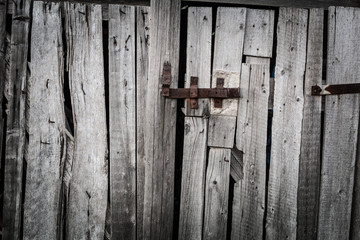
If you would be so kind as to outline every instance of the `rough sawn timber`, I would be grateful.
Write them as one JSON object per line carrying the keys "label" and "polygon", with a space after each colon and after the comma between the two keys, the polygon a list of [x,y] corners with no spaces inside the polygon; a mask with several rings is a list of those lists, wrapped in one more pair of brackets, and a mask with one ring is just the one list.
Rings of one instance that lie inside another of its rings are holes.
{"label": "rough sawn timber", "polygon": [[11,50],[9,77],[9,81],[6,95],[8,103],[7,116],[6,144],[5,155],[4,184],[4,198],[3,207],[4,211],[3,218],[4,223],[3,232],[3,239],[19,239],[21,228],[21,214],[23,193],[22,186],[24,159],[24,147],[26,142],[25,125],[25,110],[27,90],[27,72],[28,40],[30,16],[30,12],[31,0],[16,0],[14,12],[12,19]]}
{"label": "rough sawn timber", "polygon": [[[354,171],[357,158],[357,149],[359,121],[359,94],[346,94],[348,95],[326,96],[325,105],[324,136],[321,175],[320,197],[319,208],[318,239],[349,239],[350,235],[350,226],[352,210],[352,203],[354,184]],[[327,84],[335,84],[360,83],[360,9],[351,8],[331,7],[329,10],[329,29],[327,69]]]}
{"label": "rough sawn timber", "polygon": [[146,140],[144,145],[146,158],[145,173],[144,196],[143,231],[143,239],[171,239],[173,228],[174,188],[175,154],[175,144],[177,100],[164,98],[160,93],[161,77],[164,63],[169,62],[171,65],[171,87],[176,89],[178,80],[179,45],[180,29],[180,17],[181,5],[179,0],[170,1],[166,0],[152,0],[150,11],[151,15],[150,30],[151,42],[149,56],[148,90],[146,98],[146,110],[145,114],[146,124],[144,135]]}
{"label": "rough sawn timber", "polygon": [[114,5],[109,5],[109,107],[110,125],[109,129],[110,143],[110,186],[111,220],[112,224],[111,231],[111,235],[113,239],[136,239],[136,80],[135,63],[136,65],[135,52],[135,7]]}
{"label": "rough sawn timber", "polygon": [[309,14],[309,21],[307,47],[307,54],[305,78],[303,121],[302,128],[301,149],[299,171],[298,203],[297,230],[297,239],[316,239],[317,233],[318,201],[319,197],[320,177],[321,126],[321,97],[311,96],[311,87],[315,85],[321,85],[322,81],[323,53],[324,9],[310,9]]}
{"label": "rough sawn timber", "polygon": [[59,215],[62,174],[61,164],[64,145],[64,137],[65,121],[63,87],[63,73],[64,69],[63,60],[63,51],[60,3],[53,3],[35,2],[33,6],[33,16],[31,36],[31,76],[28,84],[29,112],[28,128],[29,134],[29,138],[25,195],[23,237],[25,239],[57,239],[58,229],[60,221]]}
{"label": "rough sawn timber", "polygon": [[104,235],[105,220],[108,195],[108,160],[105,103],[105,86],[103,60],[102,23],[101,6],[95,5],[72,4],[67,3],[65,7],[66,15],[66,26],[68,50],[68,60],[69,82],[74,120],[74,155],[72,171],[72,178],[70,183],[69,204],[67,220],[67,239],[81,239],[85,238],[92,239],[102,239]]}
{"label": "rough sawn timber", "polygon": [[266,238],[271,239],[296,239],[297,225],[297,199],[301,136],[303,113],[303,104],[304,100],[303,91],[303,86],[305,70],[307,35],[308,11],[303,9],[287,8],[280,8],[277,35],[278,40],[275,83],[274,110],[272,132],[271,161],[268,189],[268,200],[266,226]]}

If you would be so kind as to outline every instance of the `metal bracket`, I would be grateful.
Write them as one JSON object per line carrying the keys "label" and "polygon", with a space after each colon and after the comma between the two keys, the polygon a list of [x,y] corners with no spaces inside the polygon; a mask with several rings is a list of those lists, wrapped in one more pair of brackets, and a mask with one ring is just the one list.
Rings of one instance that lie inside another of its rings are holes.
{"label": "metal bracket", "polygon": [[165,63],[163,68],[162,85],[162,90],[161,95],[168,98],[175,99],[190,99],[190,109],[198,109],[198,98],[214,98],[214,108],[222,108],[222,100],[229,98],[240,98],[240,92],[239,88],[224,88],[224,78],[217,78],[216,83],[216,88],[198,88],[198,77],[190,77],[190,88],[170,88],[171,80],[171,66],[169,63]]}
{"label": "metal bracket", "polygon": [[354,83],[352,84],[340,84],[332,85],[312,86],[312,95],[315,96],[333,95],[346,94],[353,94],[360,93],[360,83]]}

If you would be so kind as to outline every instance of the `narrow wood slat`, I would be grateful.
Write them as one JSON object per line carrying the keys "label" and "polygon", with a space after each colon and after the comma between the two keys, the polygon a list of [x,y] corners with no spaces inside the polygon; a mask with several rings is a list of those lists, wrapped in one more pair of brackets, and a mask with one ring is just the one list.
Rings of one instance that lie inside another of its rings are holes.
{"label": "narrow wood slat", "polygon": [[[359,94],[352,94],[350,95],[326,96],[325,104],[324,136],[322,161],[321,180],[319,210],[318,239],[348,239],[350,235],[350,227],[352,208],[352,203],[354,184],[354,171],[357,154],[356,149],[357,148],[359,120]],[[329,23],[327,73],[327,84],[334,84],[359,83],[360,71],[360,10],[352,8],[331,7],[329,10]]]}
{"label": "narrow wood slat", "polygon": [[240,218],[237,225],[232,225],[233,230],[231,239],[263,239],[263,230],[262,226],[264,221],[266,181],[266,156],[268,111],[269,85],[269,74],[265,74],[269,71],[269,65],[257,64],[243,64],[242,71],[240,88],[242,89],[242,97],[239,101],[239,108],[237,125],[236,146],[239,150],[243,152],[243,170],[244,174],[243,179],[238,182],[237,186],[241,190],[234,190],[238,195],[234,195],[235,203],[240,204],[240,206],[233,207],[233,209],[238,209],[238,212],[233,212],[233,216]]}
{"label": "narrow wood slat", "polygon": [[[190,78],[193,76],[198,77],[198,88],[211,88],[211,56],[212,34],[212,8],[196,7],[190,7],[188,10],[187,49],[186,62],[186,76],[185,87],[190,89]],[[190,109],[189,101],[185,103],[186,113],[187,116],[208,116],[210,113],[210,101],[207,97],[203,99],[198,99],[198,109]]]}
{"label": "narrow wood slat", "polygon": [[309,21],[307,47],[307,54],[304,90],[304,112],[302,130],[301,149],[299,170],[298,207],[298,214],[297,219],[298,223],[297,234],[297,239],[316,239],[317,233],[318,201],[319,197],[320,175],[320,158],[321,118],[321,97],[311,96],[311,86],[321,84],[322,80],[323,52],[324,11],[323,9],[310,9],[309,14]]}
{"label": "narrow wood slat", "polygon": [[247,9],[246,20],[245,34],[244,47],[244,55],[247,55],[261,57],[272,57],[273,46],[274,24],[275,10]]}
{"label": "narrow wood slat", "polygon": [[202,237],[203,216],[204,212],[205,178],[205,173],[207,153],[207,136],[208,120],[203,118],[191,117],[185,117],[185,129],[183,158],[182,171],[181,199],[180,204],[180,214],[179,239],[201,239]]}
{"label": "narrow wood slat", "polygon": [[104,237],[104,229],[107,203],[108,183],[108,165],[106,119],[105,106],[105,91],[103,57],[102,27],[101,6],[76,4],[71,4],[67,3],[65,6],[67,28],[66,29],[68,45],[68,65],[71,96],[74,118],[74,134],[75,140],[72,178],[70,184],[69,204],[67,222],[67,239],[81,239],[85,237],[92,239],[99,239]]}
{"label": "narrow wood slat", "polygon": [[62,172],[61,166],[62,150],[64,146],[64,137],[65,121],[63,87],[63,49],[61,24],[60,3],[53,3],[35,2],[33,6],[33,16],[31,36],[31,76],[28,85],[28,95],[30,104],[29,109],[29,120],[28,124],[29,132],[29,140],[24,211],[24,239],[36,239],[40,237],[47,239],[56,239],[59,232],[58,215],[60,207],[61,174]]}
{"label": "narrow wood slat", "polygon": [[10,62],[8,91],[6,95],[8,103],[5,158],[4,181],[4,198],[3,207],[4,211],[3,218],[4,225],[3,232],[3,239],[19,239],[21,227],[21,207],[23,194],[22,189],[22,184],[24,160],[25,130],[25,115],[27,68],[28,43],[30,11],[31,0],[15,0],[15,7],[13,15],[11,42],[11,57]]}
{"label": "narrow wood slat", "polygon": [[109,124],[110,138],[110,183],[111,223],[112,221],[111,234],[112,238],[117,239],[136,239],[136,108],[135,49],[135,7],[111,5],[109,7],[109,112],[110,120]]}
{"label": "narrow wood slat", "polygon": [[215,148],[210,148],[206,178],[205,201],[204,230],[203,239],[212,239],[217,240],[226,239],[228,212],[228,194],[230,178],[230,169],[231,149]]}
{"label": "narrow wood slat", "polygon": [[145,116],[146,122],[144,135],[146,140],[144,145],[146,161],[145,169],[143,231],[143,239],[171,239],[173,227],[174,190],[175,146],[177,100],[163,98],[160,93],[161,77],[164,63],[169,62],[171,65],[171,87],[176,87],[178,79],[179,46],[180,28],[180,13],[181,5],[179,0],[172,1],[164,0],[152,0],[150,12],[151,14],[150,29],[151,43],[149,53],[149,64],[148,87]]}
{"label": "narrow wood slat", "polygon": [[137,53],[136,66],[137,64],[136,73],[136,90],[137,130],[136,134],[137,148],[136,162],[137,180],[137,187],[136,191],[137,197],[137,239],[143,239],[143,216],[144,204],[145,164],[146,162],[144,145],[145,143],[145,123],[146,119],[144,117],[146,109],[146,99],[148,79],[149,53],[150,39],[149,35],[150,19],[150,7],[136,7],[136,29],[137,33],[136,48]]}
{"label": "narrow wood slat", "polygon": [[297,199],[299,167],[304,96],[303,95],[303,82],[305,70],[308,14],[307,10],[291,8],[280,8],[277,35],[278,40],[275,85],[274,107],[272,133],[271,159],[269,180],[268,187],[268,200],[266,226],[266,237],[270,239],[295,239],[297,230]]}

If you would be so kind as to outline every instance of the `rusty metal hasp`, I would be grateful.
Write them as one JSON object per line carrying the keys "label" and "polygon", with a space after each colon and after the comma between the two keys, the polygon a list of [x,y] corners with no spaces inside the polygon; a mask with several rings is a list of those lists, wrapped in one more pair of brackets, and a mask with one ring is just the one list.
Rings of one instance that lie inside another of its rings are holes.
{"label": "rusty metal hasp", "polygon": [[360,83],[355,83],[351,84],[343,84],[327,85],[317,86],[319,85],[313,86],[312,87],[312,95],[315,96],[331,95],[346,94],[353,94],[360,93]]}
{"label": "rusty metal hasp", "polygon": [[202,98],[214,98],[214,108],[222,108],[222,100],[229,98],[240,98],[240,88],[224,88],[224,78],[217,78],[216,83],[216,88],[198,88],[198,77],[190,77],[190,88],[170,88],[171,80],[171,66],[169,63],[165,63],[163,68],[162,83],[162,90],[161,94],[162,96],[174,99],[190,99],[190,109],[198,109],[198,103],[197,99]]}

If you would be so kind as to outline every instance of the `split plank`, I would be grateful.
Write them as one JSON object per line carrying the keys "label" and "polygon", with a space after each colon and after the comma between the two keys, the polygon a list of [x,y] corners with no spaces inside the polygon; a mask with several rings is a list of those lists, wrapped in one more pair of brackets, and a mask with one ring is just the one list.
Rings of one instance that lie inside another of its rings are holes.
{"label": "split plank", "polygon": [[[350,227],[352,208],[352,204],[354,181],[354,173],[356,158],[356,150],[358,138],[359,112],[359,94],[353,94],[351,95],[326,96],[325,105],[324,136],[319,209],[318,239],[348,239],[350,235]],[[359,83],[360,71],[360,9],[350,8],[331,7],[329,10],[329,32],[327,70],[327,84],[336,84]]]}
{"label": "split plank", "polygon": [[307,34],[308,11],[303,9],[287,8],[280,8],[278,27],[278,39],[275,83],[274,110],[272,133],[271,160],[268,188],[268,201],[266,225],[266,238],[273,239],[295,239],[297,230],[297,197],[302,125],[304,96],[303,95],[303,85],[305,70]]}
{"label": "split plank", "polygon": [[203,239],[212,239],[217,240],[226,239],[228,212],[228,194],[230,178],[230,169],[231,149],[214,148],[210,148],[207,171],[206,175],[205,204],[204,227]]}
{"label": "split plank", "polygon": [[[234,88],[239,87],[240,81],[240,76],[245,32],[246,12],[246,8],[239,8],[219,7],[217,12],[214,48],[212,87],[216,87],[216,78],[224,78],[224,88]],[[212,98],[211,103],[211,114],[233,116],[237,116],[238,100],[236,99],[229,99],[223,100],[223,108],[214,108],[214,101]]]}
{"label": "split plank", "polygon": [[180,0],[169,1],[167,0],[152,0],[150,12],[151,16],[150,29],[151,43],[149,51],[149,64],[148,87],[145,117],[146,121],[145,130],[145,144],[144,144],[146,160],[145,171],[144,197],[143,234],[143,239],[171,239],[173,227],[174,191],[175,146],[177,101],[173,99],[167,99],[161,96],[160,92],[161,78],[164,63],[169,62],[171,65],[171,88],[177,87],[178,75],[179,49],[180,27],[180,15],[181,7]]}
{"label": "split plank", "polygon": [[59,217],[61,186],[61,175],[62,171],[61,166],[62,151],[64,143],[65,115],[64,111],[63,80],[63,70],[64,72],[62,33],[60,3],[53,3],[35,2],[33,6],[33,16],[31,36],[31,76],[28,84],[29,112],[28,128],[29,134],[29,138],[26,181],[25,201],[24,208],[24,239],[54,239],[58,238]]}
{"label": "split plank", "polygon": [[266,156],[268,111],[269,85],[269,74],[266,74],[270,66],[259,64],[243,64],[240,87],[242,98],[239,99],[239,106],[236,139],[236,147],[243,152],[243,170],[244,174],[243,179],[239,181],[237,186],[240,190],[233,190],[239,195],[234,195],[234,199],[241,198],[234,202],[241,205],[234,208],[240,211],[232,213],[240,218],[238,226],[232,225],[233,229],[238,229],[233,232],[231,239],[263,239],[263,230],[262,226],[264,221],[266,183]]}
{"label": "split plank", "polygon": [[136,165],[137,177],[137,187],[136,191],[137,197],[137,239],[143,239],[143,220],[145,176],[145,164],[146,162],[144,145],[145,143],[145,135],[144,137],[146,119],[144,117],[146,109],[146,99],[148,79],[149,53],[150,39],[149,35],[150,19],[150,7],[136,7],[136,20],[137,28],[136,26],[137,36],[136,45],[137,57],[136,62],[137,66],[136,71],[136,93],[137,127],[136,137],[137,145]]}
{"label": "split plank", "polygon": [[27,70],[28,43],[30,12],[31,0],[15,0],[15,7],[12,22],[11,49],[11,54],[9,74],[9,82],[6,96],[8,103],[7,122],[6,141],[5,158],[4,181],[4,198],[3,207],[4,211],[3,218],[4,223],[3,234],[3,239],[19,239],[21,228],[21,207],[23,195],[22,186],[24,159],[24,152],[26,140],[25,133],[25,117]]}
{"label": "split plank", "polygon": [[136,107],[135,50],[135,7],[114,5],[109,5],[109,112],[110,120],[109,124],[110,138],[110,186],[111,220],[112,224],[111,231],[111,235],[113,239],[136,239]]}
{"label": "split plank", "polygon": [[207,131],[208,119],[193,117],[185,117],[185,125],[184,148],[182,171],[181,199],[180,204],[180,214],[179,239],[201,239],[202,237],[203,214],[204,214],[205,173],[207,154]]}
{"label": "split plank", "polygon": [[247,9],[246,18],[245,36],[244,45],[244,55],[247,55],[261,57],[272,57],[273,46],[274,24],[274,20],[275,10]]}
{"label": "split plank", "polygon": [[105,91],[103,58],[102,23],[101,6],[97,5],[65,4],[66,20],[67,25],[68,57],[69,82],[74,118],[74,135],[75,139],[74,154],[72,177],[70,184],[69,204],[67,222],[67,239],[81,239],[85,236],[90,239],[100,239],[104,237],[105,220],[107,204],[108,182],[108,167],[107,140],[105,104]]}
{"label": "split plank", "polygon": [[[193,76],[198,78],[198,88],[211,88],[211,57],[212,35],[212,8],[196,7],[190,7],[188,10],[188,21],[187,44],[186,74],[185,87],[190,89],[190,78]],[[185,102],[186,116],[209,116],[210,112],[210,100],[206,98],[207,99],[198,99],[198,109],[190,109],[190,101]]]}
{"label": "split plank", "polygon": [[298,214],[297,219],[298,223],[297,234],[297,239],[316,239],[317,233],[318,201],[319,197],[320,177],[321,125],[321,97],[311,96],[311,86],[322,84],[323,47],[324,13],[324,9],[310,9],[309,14],[309,19],[306,68],[304,90],[304,103],[302,133],[301,145],[298,196]]}

